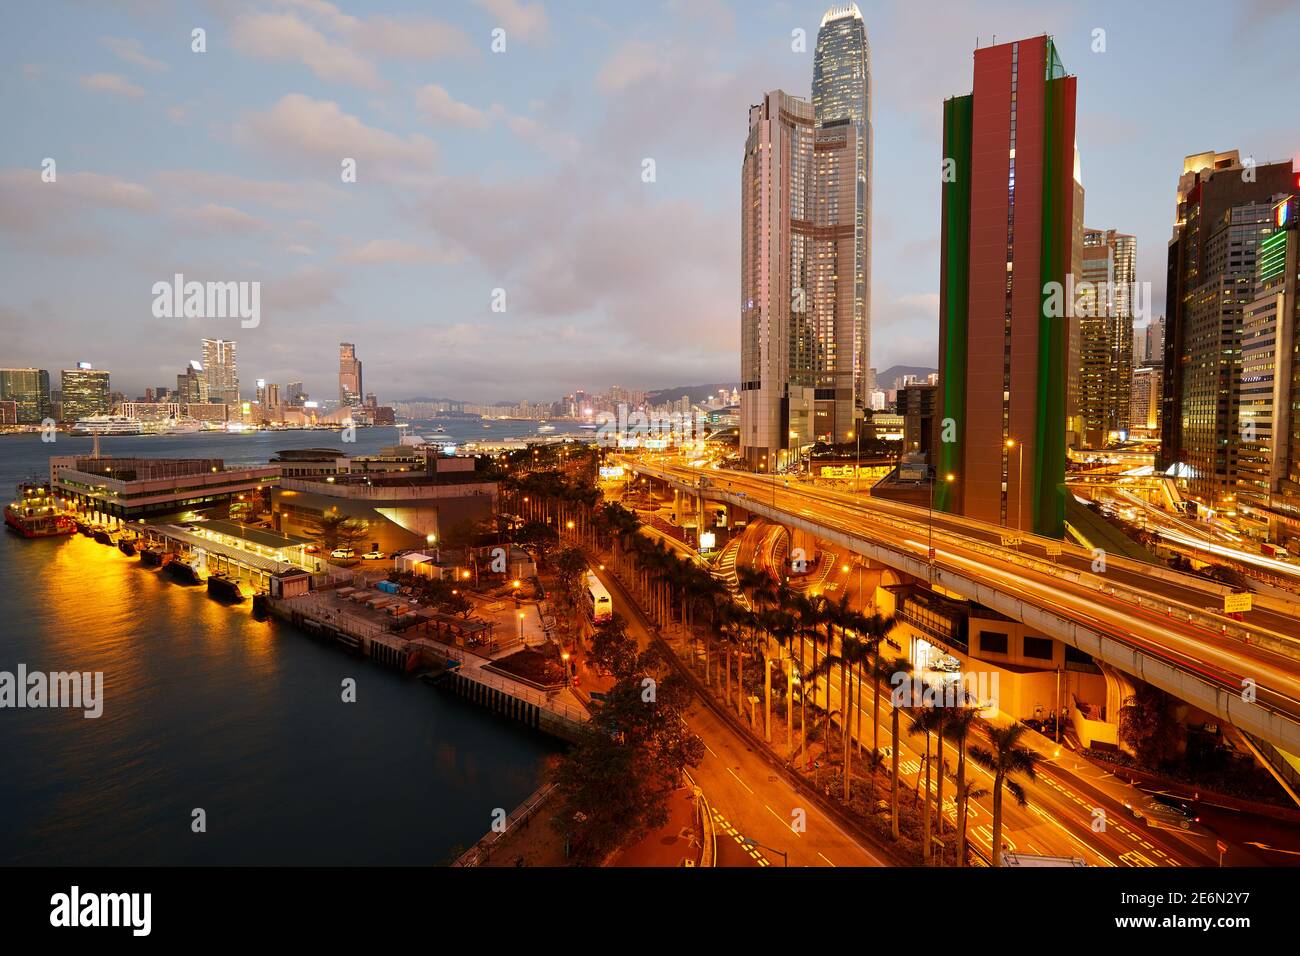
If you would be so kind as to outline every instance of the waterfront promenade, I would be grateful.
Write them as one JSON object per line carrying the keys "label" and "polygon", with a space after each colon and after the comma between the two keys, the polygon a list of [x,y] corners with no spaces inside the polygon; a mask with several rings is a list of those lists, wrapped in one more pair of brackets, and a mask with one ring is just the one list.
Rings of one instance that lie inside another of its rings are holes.
{"label": "waterfront promenade", "polygon": [[[449,623],[445,617],[426,610],[417,611],[417,622],[399,631],[392,630],[394,619],[381,609],[366,606],[349,599],[358,592],[347,589],[329,589],[269,602],[274,614],[309,631],[327,635],[383,663],[411,672],[426,667],[441,670],[457,693],[565,739],[572,739],[590,715],[571,687],[548,687],[506,672],[497,663],[527,646],[517,635],[473,650],[444,639],[448,635],[432,624]],[[467,627],[475,621],[463,621]]]}

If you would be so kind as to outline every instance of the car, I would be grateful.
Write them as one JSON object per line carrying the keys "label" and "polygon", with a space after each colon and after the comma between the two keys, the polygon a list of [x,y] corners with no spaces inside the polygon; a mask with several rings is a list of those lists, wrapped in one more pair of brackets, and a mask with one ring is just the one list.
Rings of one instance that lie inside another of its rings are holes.
{"label": "car", "polygon": [[354,549],[350,548],[336,548],[331,553],[331,558],[352,558],[356,555]]}
{"label": "car", "polygon": [[381,551],[371,551],[361,555],[361,560],[383,560],[387,558],[387,555]]}
{"label": "car", "polygon": [[305,546],[304,551],[309,554],[318,554],[320,551],[320,547],[314,544],[310,544]]}
{"label": "car", "polygon": [[1176,798],[1163,796],[1154,796],[1146,800],[1124,803],[1136,819],[1145,819],[1151,824],[1178,827],[1185,830],[1190,829],[1193,823],[1199,823],[1200,819],[1188,804]]}

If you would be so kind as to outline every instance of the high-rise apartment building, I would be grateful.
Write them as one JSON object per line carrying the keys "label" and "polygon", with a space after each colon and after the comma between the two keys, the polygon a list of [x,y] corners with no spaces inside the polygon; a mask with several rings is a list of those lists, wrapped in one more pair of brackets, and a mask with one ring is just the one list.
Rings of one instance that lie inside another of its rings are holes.
{"label": "high-rise apartment building", "polygon": [[1167,319],[1163,352],[1161,447],[1158,466],[1186,478],[1190,496],[1204,506],[1230,508],[1235,497],[1239,445],[1238,385],[1241,372],[1241,333],[1244,308],[1254,297],[1257,243],[1269,233],[1274,197],[1297,194],[1291,162],[1264,164],[1242,161],[1237,150],[1220,153],[1208,152],[1186,157],[1177,190],[1175,223],[1168,251],[1166,298]]}
{"label": "high-rise apartment building", "polygon": [[1066,75],[1051,37],[1041,36],[975,50],[973,93],[948,99],[944,105],[940,319],[939,478],[935,485],[935,505],[943,510],[1059,538],[1064,525],[1069,325],[1062,299],[1074,258],[1076,221],[1075,77]]}
{"label": "high-rise apartment building", "polygon": [[39,424],[52,415],[49,375],[46,369],[26,368],[0,369],[0,401],[13,401],[15,406],[15,424]]}
{"label": "high-rise apartment building", "polygon": [[306,398],[306,394],[304,390],[302,381],[290,382],[286,385],[285,401],[286,406],[295,407],[302,405]]}
{"label": "high-rise apartment building", "polygon": [[845,442],[853,432],[858,410],[869,401],[869,339],[870,161],[869,50],[860,12],[851,4],[830,9],[822,20],[815,56],[812,102],[776,90],[751,109],[742,172],[741,451],[754,467],[765,470],[782,467],[805,445],[821,438]]}
{"label": "high-rise apartment building", "polygon": [[95,415],[108,415],[111,411],[109,371],[103,370],[94,370],[89,363],[82,362],[76,369],[66,369],[61,371],[62,420],[72,422]]}
{"label": "high-rise apartment building", "polygon": [[358,408],[363,405],[363,390],[362,363],[356,356],[355,345],[351,343],[340,343],[339,392],[339,406]]}
{"label": "high-rise apartment building", "polygon": [[1077,285],[1075,306],[1080,330],[1080,373],[1079,404],[1082,423],[1082,447],[1097,449],[1126,435],[1128,430],[1133,366],[1133,299],[1136,277],[1136,239],[1112,230],[1087,229],[1084,233],[1081,282]]}
{"label": "high-rise apartment building", "polygon": [[207,389],[208,401],[234,405],[239,403],[239,383],[236,356],[236,342],[227,340],[215,339],[202,339],[202,367]]}

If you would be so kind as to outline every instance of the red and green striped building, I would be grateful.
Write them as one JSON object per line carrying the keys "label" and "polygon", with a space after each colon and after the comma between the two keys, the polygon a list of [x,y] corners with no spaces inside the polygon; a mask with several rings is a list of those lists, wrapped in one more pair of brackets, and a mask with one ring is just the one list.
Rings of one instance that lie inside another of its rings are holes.
{"label": "red and green striped building", "polygon": [[938,509],[1043,535],[1062,537],[1064,529],[1069,318],[1052,304],[1052,282],[1065,289],[1074,246],[1076,78],[1065,74],[1051,37],[1042,36],[975,50],[973,92],[945,101],[941,268],[939,437],[934,502]]}

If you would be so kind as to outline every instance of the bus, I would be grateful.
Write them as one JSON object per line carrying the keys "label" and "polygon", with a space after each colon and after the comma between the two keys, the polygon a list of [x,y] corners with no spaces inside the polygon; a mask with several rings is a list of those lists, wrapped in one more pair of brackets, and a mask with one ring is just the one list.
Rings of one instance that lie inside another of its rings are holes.
{"label": "bus", "polygon": [[587,593],[589,601],[589,615],[592,623],[597,624],[612,617],[612,601],[609,593],[593,572],[588,571],[586,575]]}

